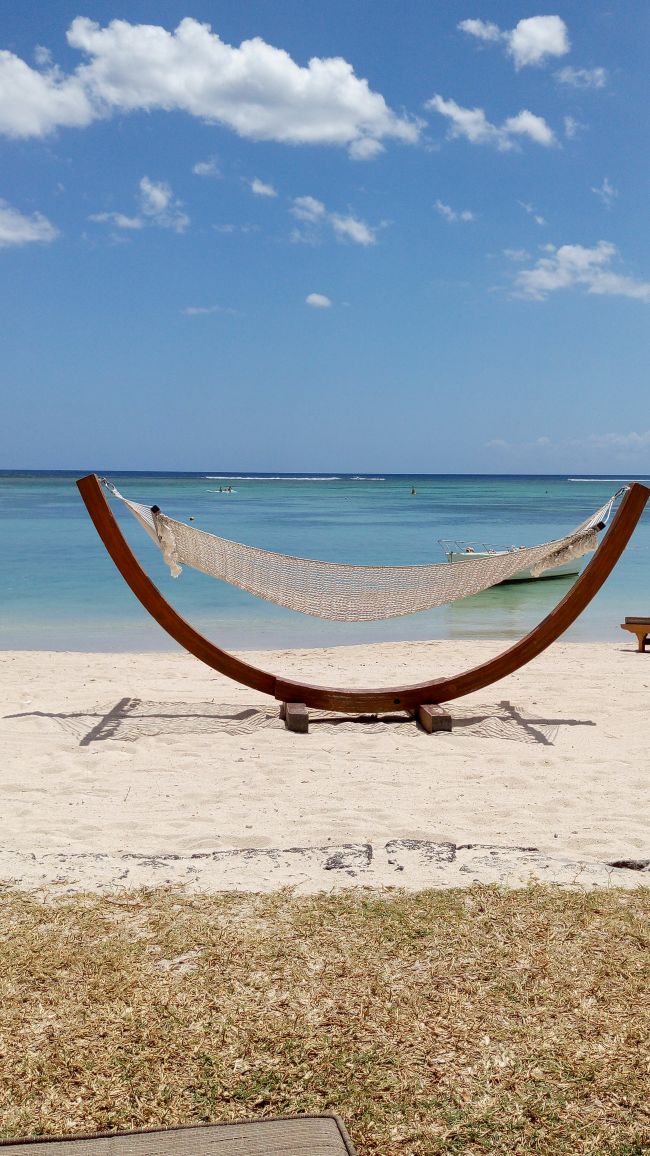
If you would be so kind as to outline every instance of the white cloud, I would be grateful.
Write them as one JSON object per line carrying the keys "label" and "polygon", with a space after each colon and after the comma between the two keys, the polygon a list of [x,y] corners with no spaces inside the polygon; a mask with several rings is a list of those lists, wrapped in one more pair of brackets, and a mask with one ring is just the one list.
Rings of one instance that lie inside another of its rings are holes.
{"label": "white cloud", "polygon": [[59,237],[59,231],[45,216],[37,212],[29,216],[12,207],[3,200],[0,200],[0,247],[18,246],[35,242],[48,243]]}
{"label": "white cloud", "polygon": [[308,222],[314,222],[322,218],[326,215],[325,204],[310,196],[303,196],[294,198],[293,203],[292,212],[297,219]]}
{"label": "white cloud", "polygon": [[193,166],[192,171],[196,176],[206,177],[221,178],[221,173],[218,165],[218,161],[215,156],[211,156],[206,161],[198,162]]}
{"label": "white cloud", "polygon": [[516,69],[529,65],[539,65],[548,56],[561,56],[569,53],[570,47],[567,29],[563,20],[557,15],[523,18],[508,35],[508,50],[514,60]]}
{"label": "white cloud", "polygon": [[591,69],[577,68],[570,66],[566,66],[554,74],[557,80],[561,83],[577,88],[585,88],[602,89],[608,84],[608,74],[606,68],[598,67]]}
{"label": "white cloud", "polygon": [[453,137],[463,136],[473,144],[494,143],[499,147],[510,147],[501,140],[501,135],[496,127],[488,122],[484,111],[479,108],[470,109],[460,106],[453,100],[446,100],[436,93],[427,103],[425,107],[433,109],[447,118],[450,122],[449,134]]}
{"label": "white cloud", "polygon": [[343,58],[312,58],[305,67],[297,64],[287,52],[268,44],[258,37],[231,47],[208,26],[187,16],[172,33],[159,26],[114,20],[105,27],[81,15],[73,20],[67,34],[68,44],[87,58],[69,77],[54,69],[38,72],[9,51],[0,55],[0,130],[12,136],[42,136],[61,126],[82,126],[118,111],[180,110],[205,121],[224,124],[245,138],[297,144],[331,144],[352,148],[356,159],[373,155],[387,138],[415,144],[421,131],[418,122],[396,115]]}
{"label": "white cloud", "polygon": [[589,434],[583,437],[569,437],[557,440],[544,436],[531,441],[514,443],[497,437],[484,443],[486,448],[504,451],[513,456],[528,456],[532,451],[541,449],[551,456],[560,454],[569,455],[575,463],[577,453],[585,453],[589,458],[608,450],[614,461],[623,462],[638,453],[646,454],[650,446],[650,429],[643,432],[631,431],[627,433],[613,432]]}
{"label": "white cloud", "polygon": [[170,187],[164,183],[154,183],[146,176],[141,179],[139,186],[142,211],[149,216],[158,216],[167,213],[172,196]]}
{"label": "white cloud", "polygon": [[566,139],[574,139],[583,126],[573,116],[568,115],[564,117],[564,128]]}
{"label": "white cloud", "polygon": [[216,305],[210,306],[188,306],[182,310],[183,315],[188,316],[197,316],[212,315],[218,313],[227,313],[232,314],[236,311],[229,308],[225,310],[222,306]]}
{"label": "white cloud", "polygon": [[600,187],[592,187],[591,191],[600,198],[606,208],[611,209],[618,195],[618,190],[612,186],[607,177],[605,177]]}
{"label": "white cloud", "polygon": [[631,432],[624,434],[617,432],[611,432],[603,434],[591,434],[587,440],[588,445],[599,450],[610,449],[637,452],[647,451],[650,447],[650,429],[643,433]]}
{"label": "white cloud", "polygon": [[434,206],[441,216],[451,223],[456,221],[469,222],[475,220],[475,214],[469,210],[458,211],[453,209],[448,205],[437,199]]}
{"label": "white cloud", "polygon": [[569,440],[563,443],[555,442],[549,437],[545,435],[541,435],[535,438],[519,443],[513,443],[501,438],[496,438],[484,443],[486,448],[493,448],[505,451],[510,454],[521,455],[541,450],[551,454],[560,449],[569,445],[578,444]]}
{"label": "white cloud", "polygon": [[543,216],[536,212],[535,206],[533,204],[526,202],[518,201],[518,203],[525,211],[534,220],[537,225],[542,226],[546,225],[546,220]]}
{"label": "white cloud", "polygon": [[540,258],[532,268],[520,271],[515,280],[517,295],[535,300],[545,300],[549,294],[558,290],[581,287],[590,294],[623,296],[650,303],[650,282],[638,280],[611,270],[610,265],[618,255],[616,247],[609,242],[601,241],[591,249],[580,245],[565,245],[558,248],[545,246],[549,256]]}
{"label": "white cloud", "polygon": [[22,60],[8,51],[0,51],[0,133],[12,137],[43,136],[60,126],[73,127],[83,127],[89,124],[99,115],[88,96],[78,76],[65,77],[56,69],[48,68],[44,71],[34,70]]}
{"label": "white cloud", "polygon": [[51,50],[45,46],[37,45],[34,50],[34,58],[37,64],[40,68],[47,69],[53,67],[53,60]]}
{"label": "white cloud", "polygon": [[177,232],[183,232],[190,222],[189,218],[182,210],[178,201],[174,199],[169,185],[165,182],[153,182],[145,175],[139,183],[141,212],[154,224],[160,227],[172,229]]}
{"label": "white cloud", "polygon": [[525,135],[537,143],[548,146],[556,142],[553,132],[542,117],[536,115],[527,110],[523,110],[515,116],[507,118],[502,128],[508,135]]}
{"label": "white cloud", "polygon": [[385,146],[378,140],[372,137],[361,137],[350,144],[348,150],[350,158],[354,160],[366,161],[374,158],[385,151]]}
{"label": "white cloud", "polygon": [[530,259],[530,253],[525,249],[519,249],[507,248],[503,250],[504,255],[510,260],[514,262],[522,262]]}
{"label": "white cloud", "polygon": [[141,217],[130,217],[122,213],[116,212],[102,212],[104,213],[90,214],[89,220],[99,223],[109,223],[113,224],[118,228],[126,230],[134,230],[141,229],[145,223]]}
{"label": "white cloud", "polygon": [[257,178],[255,178],[249,182],[251,190],[256,195],[271,198],[277,197],[277,193],[274,187],[270,184],[264,182]]}
{"label": "white cloud", "polygon": [[314,308],[321,309],[331,308],[332,303],[329,297],[319,293],[311,293],[305,298],[306,304]]}
{"label": "white cloud", "polygon": [[223,224],[213,224],[213,228],[215,232],[224,232],[224,234],[232,234],[232,232],[259,232],[259,224],[232,224],[228,222]]}
{"label": "white cloud", "polygon": [[129,216],[120,212],[105,212],[92,214],[89,219],[98,223],[110,223],[123,230],[136,230],[148,225],[171,229],[180,233],[186,229],[191,219],[182,211],[181,203],[174,198],[170,186],[165,182],[155,182],[145,175],[140,181],[138,185],[140,214],[136,216]]}
{"label": "white cloud", "polygon": [[446,100],[436,93],[427,103],[425,107],[433,109],[450,121],[449,135],[453,138],[464,137],[473,144],[492,144],[502,152],[517,147],[515,138],[525,136],[537,143],[547,147],[556,143],[556,139],[552,130],[543,118],[524,109],[515,116],[509,118],[499,127],[488,121],[483,108],[464,108],[451,99]]}
{"label": "white cloud", "polygon": [[467,19],[460,22],[458,26],[459,29],[484,41],[491,42],[499,41],[506,35],[501,30],[498,25],[478,19]]}
{"label": "white cloud", "polygon": [[294,231],[293,239],[297,241],[314,241],[318,239],[321,230],[327,227],[331,228],[337,238],[366,246],[374,244],[376,240],[376,231],[361,220],[349,214],[345,215],[329,211],[322,202],[310,196],[302,196],[293,199],[291,213],[307,228]]}
{"label": "white cloud", "polygon": [[459,29],[485,42],[503,42],[508,53],[512,56],[517,70],[527,65],[537,65],[542,63],[549,57],[559,57],[567,54],[570,49],[567,27],[562,19],[556,15],[536,16],[520,20],[512,30],[502,31],[497,24],[476,19],[464,20],[458,25]]}
{"label": "white cloud", "polygon": [[350,240],[358,244],[366,246],[376,243],[376,236],[372,229],[362,221],[350,215],[343,216],[335,213],[329,213],[329,221],[335,233],[338,237]]}

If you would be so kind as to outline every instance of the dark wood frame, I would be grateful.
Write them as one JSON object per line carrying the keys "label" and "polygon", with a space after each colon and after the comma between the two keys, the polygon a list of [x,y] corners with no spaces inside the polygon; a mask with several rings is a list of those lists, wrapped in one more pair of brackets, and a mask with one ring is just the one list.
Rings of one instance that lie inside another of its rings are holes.
{"label": "dark wood frame", "polygon": [[200,634],[173,609],[140,566],[111,511],[97,476],[92,474],[78,480],[77,485],[97,532],[122,576],[148,612],[175,641],[210,667],[243,684],[286,703],[302,703],[312,708],[352,713],[367,712],[376,713],[418,709],[421,705],[443,703],[481,689],[501,679],[530,661],[557,639],[574,621],[602,586],[625,548],[650,496],[650,489],[637,482],[631,483],[597,551],[566,595],[542,622],[515,644],[496,657],[461,674],[407,686],[354,690],[317,686],[283,678],[258,668],[221,649]]}

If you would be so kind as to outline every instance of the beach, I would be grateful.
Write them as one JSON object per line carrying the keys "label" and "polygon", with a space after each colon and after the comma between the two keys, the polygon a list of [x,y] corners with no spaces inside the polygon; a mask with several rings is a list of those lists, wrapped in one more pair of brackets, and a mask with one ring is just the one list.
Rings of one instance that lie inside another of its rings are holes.
{"label": "beach", "polygon": [[[307,736],[288,732],[278,717],[278,703],[220,676],[183,652],[119,653],[8,651],[2,654],[1,767],[3,804],[0,877],[22,889],[61,893],[89,890],[108,893],[141,886],[182,885],[194,890],[268,891],[289,886],[298,893],[354,887],[458,887],[480,882],[521,886],[534,879],[575,887],[644,886],[650,875],[640,869],[650,856],[647,729],[650,657],[635,652],[635,640],[622,634],[615,643],[559,643],[504,681],[450,704],[453,732],[428,735],[404,715],[356,718],[312,712]],[[445,640],[245,654],[261,667],[311,682],[352,687],[403,684],[465,669],[503,650],[504,641]]]}

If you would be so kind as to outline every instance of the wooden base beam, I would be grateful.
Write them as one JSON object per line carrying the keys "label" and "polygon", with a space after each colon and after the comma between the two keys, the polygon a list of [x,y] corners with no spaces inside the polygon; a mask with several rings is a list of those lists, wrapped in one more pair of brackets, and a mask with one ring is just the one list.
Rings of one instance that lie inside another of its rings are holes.
{"label": "wooden base beam", "polygon": [[304,703],[291,702],[281,703],[279,715],[282,720],[284,720],[286,729],[298,733],[308,733],[309,725],[309,716],[307,708]]}
{"label": "wooden base beam", "polygon": [[452,728],[452,719],[450,714],[444,707],[437,704],[421,704],[416,709],[414,713],[417,720],[427,733],[444,732],[451,732]]}

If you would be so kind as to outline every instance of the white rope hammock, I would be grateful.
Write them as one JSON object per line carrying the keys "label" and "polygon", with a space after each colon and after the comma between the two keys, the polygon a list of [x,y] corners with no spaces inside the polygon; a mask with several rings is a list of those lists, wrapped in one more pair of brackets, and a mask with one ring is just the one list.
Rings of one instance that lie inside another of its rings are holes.
{"label": "white rope hammock", "polygon": [[244,545],[192,527],[164,515],[157,506],[151,507],[125,499],[111,484],[101,479],[113,495],[123,502],[159,547],[173,577],[179,576],[183,564],[279,605],[320,618],[343,621],[374,621],[415,613],[473,595],[512,577],[521,570],[530,570],[533,577],[597,549],[598,531],[604,528],[616,499],[626,490],[620,490],[593,515],[565,537],[536,546],[473,558],[466,561],[406,566],[374,566],[341,564],[290,556]]}

